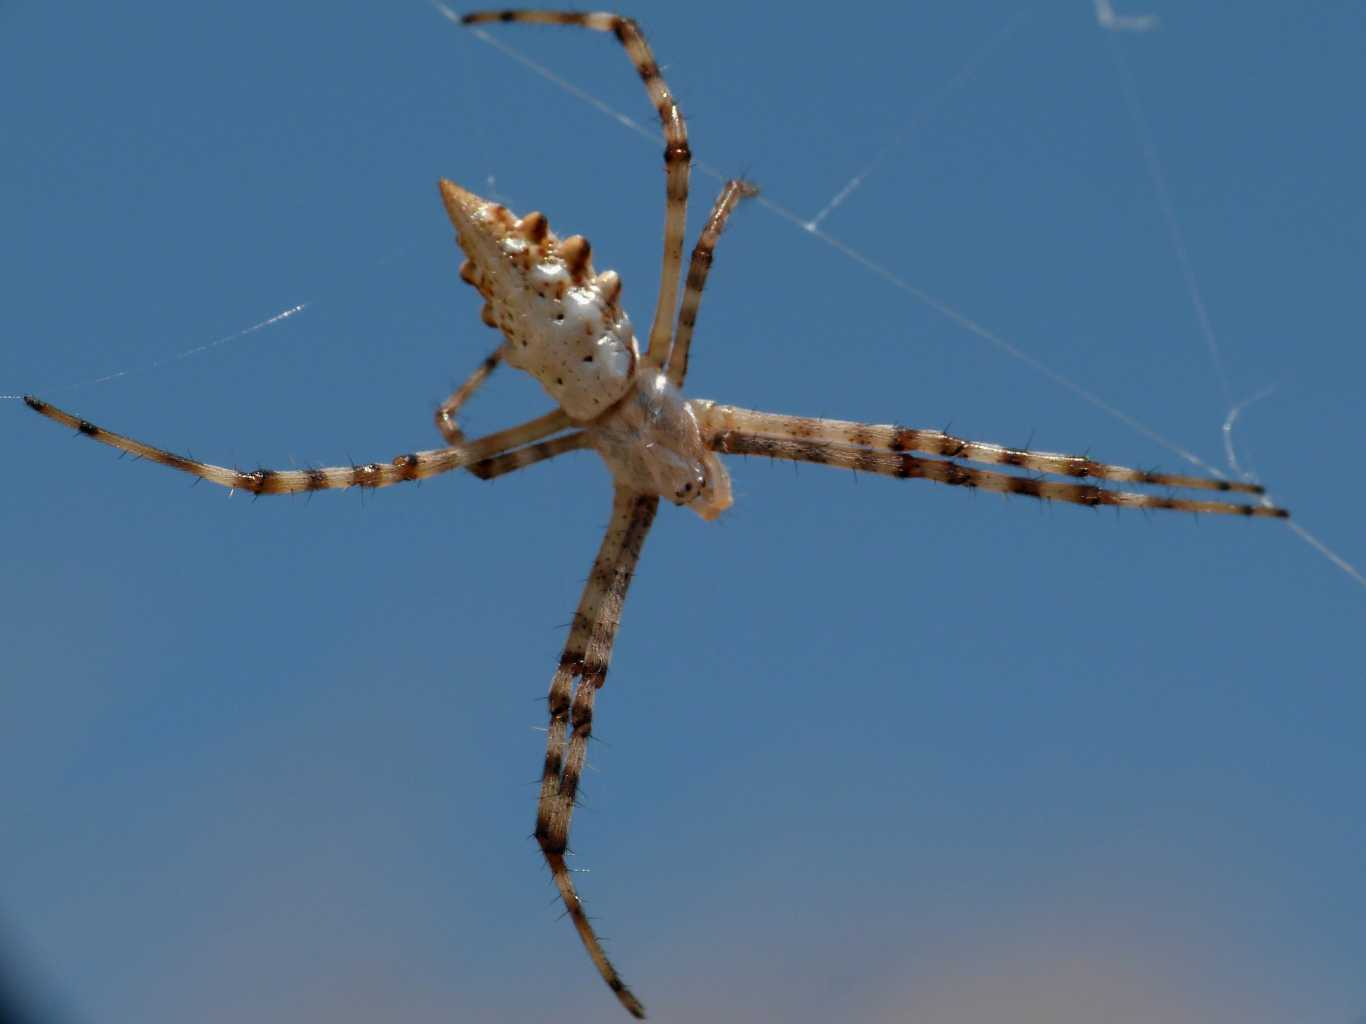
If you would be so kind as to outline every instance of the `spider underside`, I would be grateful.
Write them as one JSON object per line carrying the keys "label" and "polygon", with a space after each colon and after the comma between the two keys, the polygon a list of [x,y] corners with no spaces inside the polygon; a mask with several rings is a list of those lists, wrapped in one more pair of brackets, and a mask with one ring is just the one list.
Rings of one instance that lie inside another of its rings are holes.
{"label": "spider underside", "polygon": [[[628,1012],[644,1018],[644,1008],[608,960],[578,896],[564,859],[598,691],[604,684],[627,590],[662,496],[713,520],[733,502],[728,477],[718,454],[761,455],[1070,503],[1283,518],[1289,513],[1268,503],[1177,497],[1105,488],[1093,480],[1262,496],[1256,484],[1136,470],[1075,456],[1016,449],[962,439],[940,431],[781,415],[683,397],[692,333],[717,241],[736,206],[757,189],[740,179],[726,182],[692,251],[680,303],[679,288],[691,157],[684,119],[636,22],[613,14],[521,10],[472,12],[461,19],[466,24],[496,21],[569,25],[614,34],[624,48],[660,117],[665,143],[666,206],[659,295],[643,354],[620,303],[621,281],[615,272],[594,273],[589,243],[579,235],[559,239],[539,212],[518,216],[443,179],[439,189],[466,257],[460,276],[484,297],[483,319],[505,335],[501,343],[435,413],[446,446],[397,456],[388,462],[301,470],[237,470],[196,461],[106,430],[28,395],[30,408],[97,441],[232,489],[267,495],[354,487],[382,487],[464,468],[486,481],[577,449],[595,448],[615,479],[611,519],[579,602],[549,693],[549,728],[534,833],[568,913],[598,971]],[[467,441],[455,421],[459,409],[503,361],[534,374],[558,405],[552,412],[512,428]],[[1061,481],[962,464],[974,462],[1066,478]]]}

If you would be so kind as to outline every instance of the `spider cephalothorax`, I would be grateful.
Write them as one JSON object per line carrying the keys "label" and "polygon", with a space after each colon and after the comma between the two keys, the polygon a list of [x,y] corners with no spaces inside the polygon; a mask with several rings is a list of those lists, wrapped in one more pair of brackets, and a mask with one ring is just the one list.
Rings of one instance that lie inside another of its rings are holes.
{"label": "spider cephalothorax", "polygon": [[694,407],[661,371],[651,370],[637,374],[632,390],[612,409],[587,428],[591,444],[606,461],[618,485],[659,496],[689,508],[705,520],[712,521],[733,504],[729,475],[717,456],[707,448]]}

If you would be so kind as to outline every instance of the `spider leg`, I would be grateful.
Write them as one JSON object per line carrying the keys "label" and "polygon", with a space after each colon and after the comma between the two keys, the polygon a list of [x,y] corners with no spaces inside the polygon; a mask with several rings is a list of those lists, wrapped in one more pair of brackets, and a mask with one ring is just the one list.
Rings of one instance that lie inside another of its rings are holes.
{"label": "spider leg", "polygon": [[967,440],[940,431],[777,414],[694,400],[692,405],[708,433],[731,431],[793,441],[827,443],[899,453],[909,451],[990,464],[1009,466],[1074,478],[1096,478],[1110,481],[1260,495],[1265,491],[1261,485],[1207,477],[1153,472],[1098,462],[1084,456],[1026,450]]}
{"label": "spider leg", "polygon": [[455,419],[455,414],[464,403],[481,387],[505,356],[505,346],[500,346],[482,361],[462,385],[458,388],[440,405],[435,414],[436,425],[449,445],[458,445],[465,439]]}
{"label": "spider leg", "polygon": [[607,957],[585,913],[565,861],[570,826],[591,728],[596,691],[604,684],[624,600],[644,542],[658,508],[659,497],[640,495],[625,488],[615,489],[612,517],[581,597],[561,659],[549,690],[549,731],[534,832],[571,920],[600,974],[628,1012],[641,1019],[645,1016],[644,1007],[624,984]]}
{"label": "spider leg", "polygon": [[727,454],[759,455],[834,466],[904,479],[925,479],[940,483],[1089,506],[1104,505],[1263,517],[1288,518],[1287,510],[1268,505],[1176,498],[1107,489],[1088,484],[1064,483],[965,466],[951,461],[924,458],[897,451],[885,451],[821,440],[781,438],[735,430],[724,430],[708,437],[709,448]]}
{"label": "spider leg", "polygon": [[353,487],[379,487],[438,475],[539,439],[571,426],[568,418],[560,409],[524,424],[458,446],[398,455],[390,463],[302,470],[260,470],[245,472],[200,462],[98,427],[32,396],[25,396],[24,402],[36,412],[111,447],[196,476],[222,486],[263,494],[282,494]]}
{"label": "spider leg", "polygon": [[494,457],[483,459],[468,466],[468,471],[481,479],[490,480],[562,454],[590,446],[588,433],[580,431],[512,450]]}
{"label": "spider leg", "polygon": [[677,301],[685,226],[691,156],[684,118],[678,105],[661,75],[651,50],[635,20],[607,12],[576,12],[537,10],[487,10],[463,14],[461,23],[512,22],[565,25],[613,33],[626,50],[659,115],[665,139],[666,206],[662,263],[657,303],[643,360],[646,366],[660,367],[668,356],[674,307]]}
{"label": "spider leg", "polygon": [[740,201],[758,194],[758,187],[744,180],[733,179],[726,182],[692,251],[685,287],[680,305],[673,343],[667,365],[667,374],[669,381],[680,388],[684,382],[688,367],[689,349],[703,290],[712,264],[715,246],[728,219]]}

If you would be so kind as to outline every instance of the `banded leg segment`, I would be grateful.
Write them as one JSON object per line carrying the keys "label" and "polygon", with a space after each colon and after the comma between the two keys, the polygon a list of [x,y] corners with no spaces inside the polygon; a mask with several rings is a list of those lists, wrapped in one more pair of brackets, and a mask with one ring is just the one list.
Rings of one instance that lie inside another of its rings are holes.
{"label": "banded leg segment", "polygon": [[901,452],[883,451],[826,441],[785,439],[725,429],[707,438],[709,447],[721,453],[755,455],[834,466],[904,479],[925,479],[945,484],[1088,506],[1110,505],[1134,508],[1159,509],[1286,519],[1290,513],[1274,506],[1168,497],[1107,489],[1098,486],[1045,480],[965,466],[951,461],[924,458]]}
{"label": "banded leg segment", "polygon": [[652,52],[635,20],[607,12],[575,12],[519,9],[470,12],[462,16],[462,23],[514,22],[574,26],[614,34],[624,48],[641,79],[659,116],[666,142],[664,154],[666,181],[666,202],[662,264],[657,303],[643,360],[647,366],[661,367],[668,356],[681,270],[691,156],[685,122],[679,106],[661,75]]}
{"label": "banded leg segment", "polygon": [[302,470],[259,469],[248,473],[191,459],[98,427],[32,396],[25,396],[24,402],[37,412],[106,445],[232,489],[270,495],[355,487],[375,488],[435,476],[538,440],[572,425],[560,409],[524,424],[458,446],[399,455],[386,464],[376,463],[346,467],[330,467]]}
{"label": "banded leg segment", "polygon": [[483,480],[490,480],[568,452],[590,447],[588,435],[584,430],[509,451],[494,457],[481,460],[467,467],[469,472]]}
{"label": "banded leg segment", "polygon": [[1261,495],[1265,489],[1259,485],[1207,477],[1152,472],[1098,462],[1084,456],[1026,450],[967,440],[940,431],[777,414],[702,401],[691,402],[706,433],[735,432],[803,442],[828,443],[893,452],[915,452],[1024,469],[1073,478],[1095,478],[1110,481]]}
{"label": "banded leg segment", "polygon": [[736,178],[726,182],[692,251],[685,288],[679,309],[677,325],[667,365],[667,375],[670,382],[681,388],[687,373],[690,345],[703,290],[713,261],[715,246],[730,216],[740,201],[758,195],[758,188],[751,183]]}
{"label": "banded leg segment", "polygon": [[464,436],[454,416],[461,407],[484,383],[504,358],[506,351],[505,346],[500,346],[486,358],[437,410],[434,417],[437,427],[449,445],[458,445],[464,440]]}
{"label": "banded leg segment", "polygon": [[604,952],[578,896],[565,861],[570,826],[589,739],[597,690],[604,684],[624,601],[644,542],[656,514],[659,499],[620,488],[615,489],[612,518],[581,597],[561,659],[549,690],[549,730],[534,833],[571,920],[597,969],[628,1012],[641,1019],[645,1016],[644,1007],[625,985]]}

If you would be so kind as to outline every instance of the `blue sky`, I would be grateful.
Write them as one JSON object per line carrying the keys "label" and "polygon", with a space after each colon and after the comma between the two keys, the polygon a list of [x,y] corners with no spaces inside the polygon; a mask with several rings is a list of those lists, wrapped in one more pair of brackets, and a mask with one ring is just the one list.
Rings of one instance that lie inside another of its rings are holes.
{"label": "blue sky", "polygon": [[[1366,591],[1279,523],[1091,512],[753,460],[733,463],[738,505],[718,526],[662,509],[628,604],[574,838],[583,891],[623,972],[659,1020],[863,1020],[922,1024],[1355,1021],[1366,1007],[1366,752],[1360,647]],[[0,943],[35,992],[68,1021],[612,1019],[618,1013],[559,912],[530,833],[547,683],[610,504],[606,471],[584,453],[487,485],[462,476],[376,493],[251,501],[70,437],[12,401],[0,402],[4,560],[0,742]],[[814,6],[776,21],[753,4],[622,5],[641,19],[708,166],[754,177],[773,203],[809,219],[870,165],[864,182],[821,222],[830,236],[1165,438],[1223,469],[1220,428],[1230,404],[1275,387],[1238,420],[1238,451],[1307,530],[1362,565],[1361,380],[1363,7],[1353,4],[1150,4],[1158,31],[1108,37],[1077,3]],[[234,4],[0,6],[5,302],[0,394],[34,392],[112,429],[230,465],[363,462],[438,443],[429,412],[495,342],[465,286],[434,184],[442,174],[592,238],[598,268],[617,268],[639,328],[653,307],[663,192],[657,148],[418,3]],[[757,408],[951,428],[966,436],[1182,470],[1178,455],[769,209],[751,203],[724,238],[698,327],[691,392]],[[496,35],[644,124],[652,117],[633,72],[607,37],[509,27]],[[1225,374],[1215,371],[1124,91],[1130,73]],[[506,372],[470,408],[470,429],[493,430],[544,410],[540,388]],[[694,231],[718,183],[694,174]],[[271,327],[212,344],[303,302],[307,308]]]}

